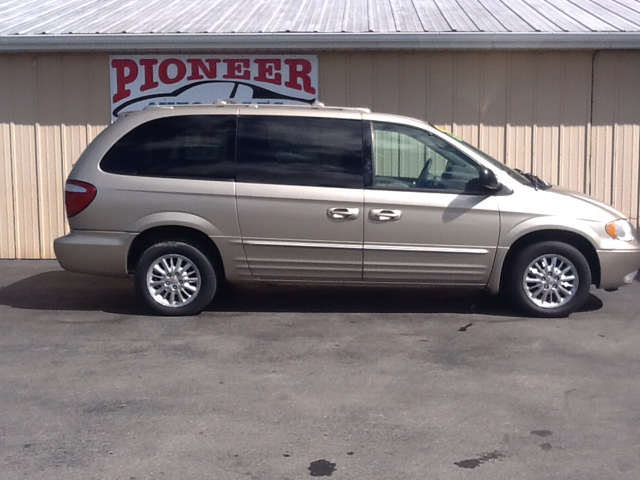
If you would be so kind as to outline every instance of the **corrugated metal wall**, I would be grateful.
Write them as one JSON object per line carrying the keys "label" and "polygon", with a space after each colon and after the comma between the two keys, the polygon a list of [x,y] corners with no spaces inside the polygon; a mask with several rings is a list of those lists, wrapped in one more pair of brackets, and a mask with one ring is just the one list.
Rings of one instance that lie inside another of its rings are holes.
{"label": "corrugated metal wall", "polygon": [[[515,52],[327,53],[319,55],[320,99],[327,104],[369,107],[373,110],[423,118],[449,130],[508,164],[540,175],[543,179],[589,194],[622,210],[638,225],[640,162],[640,52],[585,52]],[[52,240],[65,232],[63,201],[63,180],[88,142],[109,123],[108,55],[102,54],[17,54],[0,56],[0,258],[52,258]]]}
{"label": "corrugated metal wall", "polygon": [[109,122],[109,96],[108,57],[103,55],[22,55],[0,55],[0,258],[53,258],[52,241],[66,231],[63,201],[63,183],[72,166],[86,146]]}

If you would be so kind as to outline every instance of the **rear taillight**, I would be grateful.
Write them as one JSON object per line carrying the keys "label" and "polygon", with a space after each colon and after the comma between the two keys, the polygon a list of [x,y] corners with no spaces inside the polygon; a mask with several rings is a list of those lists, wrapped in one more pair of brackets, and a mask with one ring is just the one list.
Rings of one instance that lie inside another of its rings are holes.
{"label": "rear taillight", "polygon": [[94,186],[88,183],[75,180],[67,180],[65,187],[65,202],[67,214],[69,218],[74,216],[81,212],[89,206],[96,196],[97,191]]}

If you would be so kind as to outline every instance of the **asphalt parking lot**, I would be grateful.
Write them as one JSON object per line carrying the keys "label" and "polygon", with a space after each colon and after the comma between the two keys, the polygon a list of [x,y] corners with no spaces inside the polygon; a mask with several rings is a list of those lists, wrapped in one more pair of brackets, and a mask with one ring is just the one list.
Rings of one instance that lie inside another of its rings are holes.
{"label": "asphalt parking lot", "polygon": [[593,290],[586,309],[566,319],[552,320],[521,318],[499,300],[471,291],[446,291],[271,287],[231,289],[225,298],[200,316],[183,319],[148,317],[138,304],[130,281],[70,274],[49,261],[0,261],[0,479],[298,479],[321,477],[340,479],[639,479],[640,470],[640,282],[614,293]]}

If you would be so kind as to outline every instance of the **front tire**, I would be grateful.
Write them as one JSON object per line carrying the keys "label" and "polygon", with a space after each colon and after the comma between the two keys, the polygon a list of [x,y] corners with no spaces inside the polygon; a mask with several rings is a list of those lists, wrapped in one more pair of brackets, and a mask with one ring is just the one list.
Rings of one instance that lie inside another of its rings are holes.
{"label": "front tire", "polygon": [[507,291],[510,299],[525,313],[533,316],[552,318],[565,317],[582,307],[588,298],[591,282],[591,271],[585,256],[573,246],[560,242],[549,241],[531,245],[519,252],[507,280]]}
{"label": "front tire", "polygon": [[144,251],[138,262],[134,274],[134,281],[137,292],[144,302],[154,313],[164,316],[181,316],[196,315],[206,308],[212,300],[216,292],[218,283],[216,273],[209,259],[201,250],[187,243],[176,241],[169,241],[153,245]]}

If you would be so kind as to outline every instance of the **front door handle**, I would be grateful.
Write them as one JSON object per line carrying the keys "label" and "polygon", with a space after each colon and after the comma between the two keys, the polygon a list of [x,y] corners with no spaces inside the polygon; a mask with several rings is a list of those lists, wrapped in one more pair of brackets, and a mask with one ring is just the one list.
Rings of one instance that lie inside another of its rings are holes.
{"label": "front door handle", "polygon": [[400,210],[382,209],[371,209],[369,215],[372,220],[381,221],[391,221],[400,220],[402,213]]}
{"label": "front door handle", "polygon": [[334,219],[354,219],[358,217],[360,209],[356,208],[332,207],[327,209],[327,217]]}

